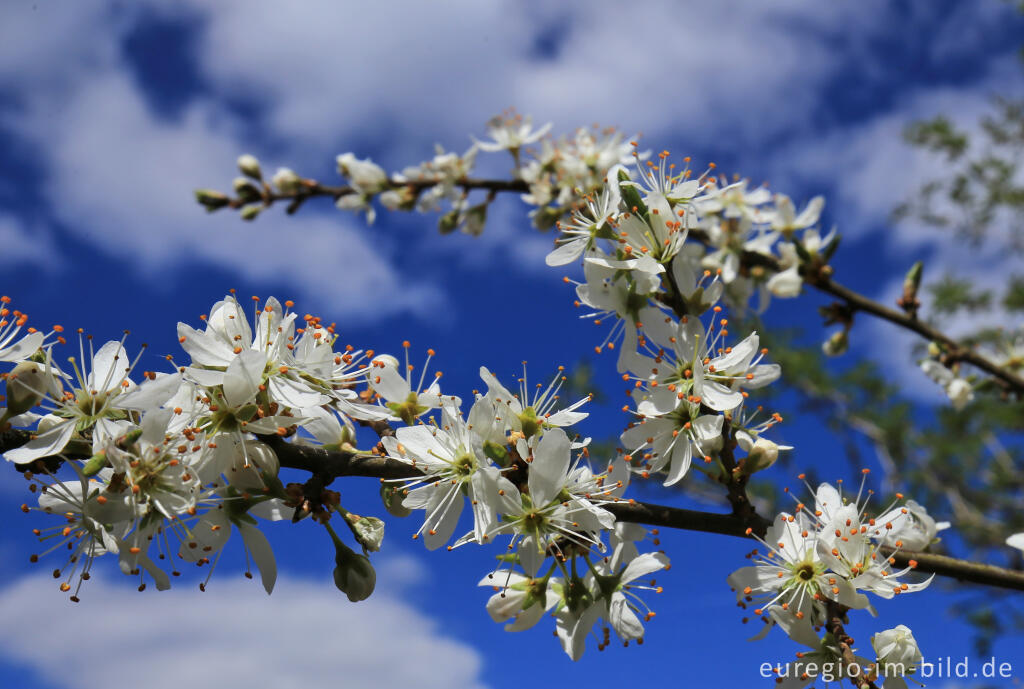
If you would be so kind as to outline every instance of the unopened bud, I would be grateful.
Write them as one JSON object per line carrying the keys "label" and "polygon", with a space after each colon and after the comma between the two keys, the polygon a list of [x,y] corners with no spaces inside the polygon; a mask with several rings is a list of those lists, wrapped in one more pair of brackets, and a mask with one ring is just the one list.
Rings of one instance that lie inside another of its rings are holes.
{"label": "unopened bud", "polygon": [[923,271],[923,261],[916,261],[906,274],[904,282],[904,291],[909,289],[916,293],[921,283]]}
{"label": "unopened bud", "polygon": [[463,232],[472,236],[478,236],[483,232],[487,219],[488,203],[482,203],[468,209],[462,229]]}
{"label": "unopened bud", "polygon": [[386,509],[391,515],[398,517],[407,517],[413,511],[403,505],[404,496],[403,491],[399,486],[388,484],[381,484],[380,495]]}
{"label": "unopened bud", "polygon": [[214,190],[206,189],[199,189],[194,192],[197,202],[204,206],[209,213],[229,205],[229,198],[222,193]]}
{"label": "unopened bud", "polygon": [[409,186],[405,186],[400,188],[383,192],[378,197],[383,205],[390,210],[411,211],[415,209],[418,195],[415,189]]}
{"label": "unopened bud", "polygon": [[298,190],[302,185],[302,180],[295,172],[288,168],[279,168],[273,176],[271,180],[272,185],[278,189],[282,193],[292,193]]}
{"label": "unopened bud", "polygon": [[262,180],[262,174],[260,164],[257,158],[249,154],[242,154],[237,160],[238,167],[241,172],[248,177],[258,180]]}
{"label": "unopened bud", "polygon": [[30,410],[41,402],[48,387],[43,367],[36,363],[28,361],[22,361],[7,376],[6,394],[8,407],[7,412],[8,417],[16,416]]}
{"label": "unopened bud", "polygon": [[261,191],[253,182],[246,178],[242,177],[238,177],[233,180],[233,188],[237,196],[244,202],[249,202],[259,200],[262,196]]}
{"label": "unopened bud", "polygon": [[902,668],[902,673],[911,674],[918,663],[922,662],[922,655],[910,629],[904,625],[898,625],[897,627],[883,631],[871,637],[871,643],[878,657],[878,664],[885,666],[893,665]]}
{"label": "unopened bud", "polygon": [[768,468],[774,464],[778,458],[779,452],[779,448],[777,444],[770,440],[763,438],[758,438],[749,451],[743,465],[744,471],[748,475]]}
{"label": "unopened bud", "polygon": [[341,591],[345,593],[351,602],[365,601],[374,591],[376,579],[375,571],[367,556],[356,553],[339,541],[336,541],[336,566],[333,573],[335,585]]}
{"label": "unopened bud", "polygon": [[459,211],[454,209],[441,216],[438,223],[438,227],[441,234],[449,234],[455,230],[458,226],[459,220]]}
{"label": "unopened bud", "polygon": [[912,266],[907,273],[904,280],[902,294],[896,304],[913,317],[916,317],[917,310],[920,306],[920,302],[917,297],[922,278],[923,268],[923,262],[917,261]]}
{"label": "unopened bud", "polygon": [[383,521],[377,518],[361,516],[350,513],[346,513],[344,517],[349,524],[357,541],[366,551],[379,552],[384,535],[385,526]]}
{"label": "unopened bud", "polygon": [[823,343],[822,348],[823,353],[828,356],[838,356],[844,354],[848,349],[849,343],[848,332],[845,328],[834,333]]}
{"label": "unopened bud", "polygon": [[247,205],[240,212],[240,216],[242,220],[249,221],[256,219],[263,209],[263,206],[259,205]]}

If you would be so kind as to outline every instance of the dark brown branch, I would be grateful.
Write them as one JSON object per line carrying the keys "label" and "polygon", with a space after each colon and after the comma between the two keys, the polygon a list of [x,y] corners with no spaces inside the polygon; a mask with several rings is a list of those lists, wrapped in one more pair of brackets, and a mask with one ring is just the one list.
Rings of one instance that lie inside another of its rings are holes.
{"label": "dark brown branch", "polygon": [[820,290],[841,299],[854,310],[865,312],[898,325],[927,339],[944,345],[951,361],[966,362],[991,375],[1020,396],[1024,394],[1024,379],[984,357],[933,327],[906,314],[873,301],[849,289],[826,276],[807,283]]}
{"label": "dark brown branch", "polygon": [[[313,180],[304,180],[304,184],[292,191],[276,191],[266,186],[262,195],[255,199],[245,199],[241,197],[230,198],[226,205],[229,209],[237,209],[254,204],[261,204],[268,208],[276,202],[289,202],[285,212],[292,215],[310,198],[329,197],[335,201],[344,196],[361,193],[356,189],[347,185],[325,185]],[[479,189],[488,190],[493,194],[504,192],[527,193],[529,188],[525,181],[517,180],[498,180],[463,178],[454,184],[466,191]],[[391,181],[389,185],[392,190],[410,189],[416,194],[438,184],[438,180],[412,180],[404,182]]]}
{"label": "dark brown branch", "polygon": [[[423,475],[419,470],[403,462],[378,455],[327,450],[320,447],[295,444],[277,436],[260,436],[274,450],[282,467],[310,472],[322,487],[328,486],[335,478],[349,476],[385,479],[413,479]],[[653,526],[741,537],[765,536],[770,523],[751,509],[727,514],[698,511],[630,500],[622,501],[604,506],[619,520]],[[894,565],[903,568],[916,563],[915,570],[971,583],[1007,589],[1024,591],[1024,572],[925,552],[903,551],[883,551],[884,555],[892,558]],[[23,445],[31,437],[27,431],[9,430],[0,433],[0,453]],[[373,425],[379,434],[387,435],[392,431],[385,421]],[[32,466],[14,467],[26,471]],[[49,470],[57,470],[55,463]]]}
{"label": "dark brown branch", "polygon": [[[867,313],[915,333],[926,339],[942,344],[946,348],[948,361],[968,363],[994,377],[1006,389],[1024,397],[1024,379],[989,360],[935,328],[917,319],[916,312],[906,313],[867,298],[831,279],[828,267],[823,270],[810,271],[803,276],[805,284],[839,299],[852,310]],[[284,192],[265,187],[262,197],[254,201],[236,197],[227,199],[227,207],[237,209],[258,201],[267,207],[278,201],[289,201],[288,212],[294,214],[308,198],[329,197],[335,199],[358,192],[352,186],[329,186],[307,179],[304,185],[293,191]],[[508,180],[463,178],[455,184],[467,191],[477,189],[489,190],[491,197],[500,192],[528,193],[528,185],[522,180]],[[759,266],[775,272],[780,269],[776,258],[753,252],[743,252],[742,262],[746,267]],[[391,189],[409,188],[417,195],[422,191],[437,184],[436,180],[416,180],[405,182],[390,181]],[[699,230],[690,230],[691,237],[704,243],[708,242],[707,236]]]}
{"label": "dark brown branch", "polygon": [[[876,684],[868,678],[869,670],[860,665],[855,656],[853,650],[854,639],[845,631],[844,622],[846,616],[847,608],[831,600],[826,600],[826,629],[834,638],[844,665],[844,673],[853,685],[859,689],[878,689]],[[849,671],[851,667],[858,668],[854,674]]]}
{"label": "dark brown branch", "polygon": [[[947,359],[951,362],[966,362],[994,377],[1006,389],[1014,392],[1019,396],[1024,396],[1024,379],[984,357],[933,327],[908,314],[870,299],[831,279],[831,266],[824,266],[820,269],[809,271],[802,276],[805,284],[841,300],[845,306],[853,312],[864,312],[913,332],[930,341],[936,342],[946,347]],[[777,273],[781,268],[776,258],[755,252],[745,251],[741,257],[741,264],[746,267],[758,266]],[[707,245],[708,239],[701,231],[691,231],[690,236]]]}
{"label": "dark brown branch", "polygon": [[[713,513],[629,500],[604,506],[619,520],[653,526],[742,537],[764,536],[771,523],[752,510],[729,514]],[[398,460],[374,455],[325,450],[317,447],[298,445],[275,436],[263,438],[277,453],[282,467],[294,468],[317,473],[326,477],[357,476],[385,479],[413,479],[423,475],[416,468]],[[925,552],[884,550],[882,554],[893,559],[894,565],[903,568],[916,563],[915,571],[931,573],[961,581],[1007,589],[1024,591],[1024,572]]]}

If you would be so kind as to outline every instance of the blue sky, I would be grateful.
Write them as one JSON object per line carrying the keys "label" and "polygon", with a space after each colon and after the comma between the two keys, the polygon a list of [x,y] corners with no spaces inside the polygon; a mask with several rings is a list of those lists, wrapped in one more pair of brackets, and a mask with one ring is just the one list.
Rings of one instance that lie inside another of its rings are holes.
{"label": "blue sky", "polygon": [[[226,213],[207,216],[191,201],[193,187],[228,187],[240,152],[254,153],[269,170],[281,165],[332,182],[335,155],[349,150],[394,170],[430,157],[435,142],[461,152],[490,116],[512,105],[563,133],[594,122],[642,133],[645,144],[762,181],[800,201],[826,194],[825,221],[845,234],[836,266],[842,281],[879,299],[893,299],[906,266],[925,256],[932,276],[948,270],[996,281],[1019,261],[987,250],[966,253],[926,227],[888,224],[887,213],[922,181],[943,172],[933,160],[901,145],[903,124],[942,111],[970,126],[994,93],[1022,95],[1016,54],[1024,24],[1005,2],[861,2],[581,3],[372,3],[309,2],[286,8],[272,2],[29,3],[18,0],[0,9],[0,289],[39,325],[56,322],[107,339],[131,328],[129,346],[148,341],[154,354],[177,353],[173,324],[196,319],[232,286],[242,294],[276,295],[339,324],[343,338],[360,347],[394,352],[408,338],[416,352],[435,347],[448,390],[467,396],[482,363],[507,378],[527,359],[534,379],[585,357],[605,333],[577,320],[560,273],[542,264],[552,238],[530,229],[518,199],[501,199],[482,238],[437,235],[434,218],[381,215],[373,228],[321,202],[288,219],[276,208],[249,225]],[[644,676],[676,683],[733,686],[756,682],[759,663],[787,658],[797,649],[781,636],[749,645],[725,581],[750,544],[696,534],[664,535],[674,564],[643,648],[591,650],[575,667],[564,657],[547,624],[512,637],[490,622],[475,584],[494,562],[484,549],[428,554],[408,540],[413,522],[390,522],[375,599],[353,607],[330,586],[330,542],[308,524],[270,529],[284,578],[271,598],[224,563],[207,595],[198,593],[193,577],[168,594],[138,593],[110,570],[92,580],[77,608],[56,591],[46,565],[29,567],[33,525],[14,508],[27,498],[19,480],[0,483],[11,526],[0,535],[0,685],[16,687],[91,687],[108,675],[105,654],[122,647],[124,677],[150,676],[156,688],[193,680],[248,687],[253,677],[369,685],[509,687],[566,672],[603,684]],[[913,627],[927,657],[971,655],[968,632],[941,612],[948,597],[934,589],[881,608],[882,618],[854,629],[864,647],[871,632],[903,622]],[[855,355],[879,356],[911,395],[930,405],[940,393],[909,364],[905,339],[883,326],[863,323],[854,334]],[[846,465],[814,423],[796,420],[782,429],[802,460],[826,475]],[[821,337],[810,296],[769,310],[769,324],[796,324]],[[338,486],[351,509],[375,512],[375,485],[354,480]],[[601,437],[625,421],[603,409],[585,430]],[[1024,665],[1021,640],[1008,639],[995,649],[1000,655]],[[484,168],[500,175],[507,162],[495,156]],[[653,489],[643,497],[674,499]]]}

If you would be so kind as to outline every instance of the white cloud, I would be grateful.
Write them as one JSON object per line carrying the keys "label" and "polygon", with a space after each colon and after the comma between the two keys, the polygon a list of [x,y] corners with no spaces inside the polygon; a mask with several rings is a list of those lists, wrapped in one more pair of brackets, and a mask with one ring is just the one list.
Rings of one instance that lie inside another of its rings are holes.
{"label": "white cloud", "polygon": [[12,215],[0,212],[0,265],[37,265],[49,271],[55,270],[62,262],[62,258],[57,250],[52,236],[46,229],[36,225],[27,225]]}
{"label": "white cloud", "polygon": [[[357,13],[347,4],[321,0],[305,6],[305,12],[289,12],[270,0],[196,4],[205,15],[200,64],[219,90],[263,101],[271,131],[292,140],[322,142],[325,136],[350,145],[375,124],[394,130],[380,134],[385,143],[448,136],[450,146],[458,148],[471,130],[479,132],[484,118],[513,104],[567,130],[596,120],[659,133],[719,133],[752,138],[797,125],[793,117],[806,117],[817,96],[816,89],[842,57],[820,36],[820,32],[868,25],[882,14],[883,2],[861,3],[854,9],[800,0],[782,3],[738,2],[689,4],[656,1],[639,8],[615,2],[572,3],[561,7],[519,2],[381,3],[361,4]],[[551,34],[558,59],[546,60],[532,46],[536,34]]]}
{"label": "white cloud", "polygon": [[[191,588],[139,594],[128,588],[91,580],[77,606],[56,590],[52,580],[28,576],[0,589],[0,656],[33,669],[46,681],[70,689],[89,689],[110,684],[112,677],[121,677],[153,689],[176,689],[185,686],[249,689],[254,686],[306,687],[329,686],[361,687],[480,688],[481,656],[473,649],[444,635],[438,624],[388,592],[380,592],[364,602],[352,604],[332,586],[293,578],[281,578],[272,597],[248,579],[215,581],[205,594]],[[396,563],[396,569],[409,569],[410,562]]]}
{"label": "white cloud", "polygon": [[[20,110],[6,112],[3,123],[38,145],[47,175],[45,189],[54,215],[75,235],[151,279],[153,286],[174,289],[177,268],[216,266],[248,279],[286,283],[302,293],[305,305],[345,316],[366,316],[415,310],[441,299],[437,288],[403,278],[394,267],[387,242],[375,241],[360,219],[338,213],[330,217],[310,212],[286,219],[277,208],[253,224],[243,224],[229,211],[207,217],[192,199],[192,190],[204,183],[226,187],[238,153],[246,149],[238,130],[239,122],[208,99],[186,106],[180,118],[166,119],[153,111],[126,68],[86,26],[113,39],[121,22],[106,26],[104,13],[98,12],[52,27],[67,43],[70,56],[86,51],[85,68],[43,54],[26,75],[34,86],[24,91]],[[23,258],[32,244],[8,222],[0,226],[9,244],[6,255]],[[20,58],[30,64],[35,49],[27,45]],[[83,43],[100,47],[90,53]],[[226,285],[210,285],[218,293]],[[46,240],[45,232],[33,236]]]}
{"label": "white cloud", "polygon": [[[365,3],[358,5],[316,0],[297,13],[268,0],[180,4],[155,0],[124,12],[77,4],[59,11],[22,5],[4,10],[5,25],[16,28],[0,48],[0,82],[16,94],[0,123],[39,146],[52,212],[80,237],[172,290],[177,268],[198,262],[227,269],[246,279],[268,278],[293,286],[307,304],[346,316],[421,311],[442,298],[438,275],[420,274],[412,286],[396,266],[399,252],[447,253],[454,240],[437,236],[425,218],[422,235],[401,240],[379,236],[350,215],[318,215],[312,204],[296,217],[286,218],[276,209],[248,226],[227,212],[205,217],[190,198],[195,185],[227,187],[236,154],[254,147],[245,139],[255,136],[278,159],[301,170],[325,168],[338,148],[383,147],[382,162],[397,167],[427,156],[435,139],[459,151],[488,115],[512,104],[564,130],[596,120],[645,130],[654,144],[660,136],[726,140],[739,150],[804,126],[821,102],[821,88],[850,57],[828,42],[840,33],[874,65],[863,41],[886,28],[886,4],[879,0],[848,7],[798,0],[767,4],[753,1],[691,4],[652,1],[640,9],[613,2],[553,6],[543,3]],[[808,168],[831,172],[838,150],[844,175],[839,201],[859,209],[885,205],[913,174],[893,180],[893,170],[908,170],[893,145],[907,110],[900,110],[813,142],[801,136],[792,151]],[[146,10],[174,18],[189,17],[197,33],[196,64],[203,87],[172,117],[155,111],[117,45]],[[518,268],[540,259],[550,242],[530,232],[525,217],[497,210],[476,258]],[[259,126],[253,131],[228,105],[240,97],[258,105]],[[540,56],[532,43],[540,33],[552,37],[556,59]]]}

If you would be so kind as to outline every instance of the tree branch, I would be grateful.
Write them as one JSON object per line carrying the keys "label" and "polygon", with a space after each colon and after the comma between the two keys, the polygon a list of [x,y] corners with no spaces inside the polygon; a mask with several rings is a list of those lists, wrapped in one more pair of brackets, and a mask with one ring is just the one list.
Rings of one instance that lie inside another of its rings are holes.
{"label": "tree branch", "polygon": [[[741,537],[764,536],[771,523],[752,510],[729,514],[713,513],[629,500],[605,506],[618,520],[660,527]],[[260,437],[277,453],[282,467],[293,468],[314,472],[330,477],[357,476],[385,479],[412,479],[423,476],[421,472],[408,464],[388,457],[328,450],[288,442],[277,436]],[[1024,591],[1024,572],[925,552],[884,549],[880,553],[892,559],[894,565],[902,568],[910,566],[919,572],[932,573],[960,581],[1014,590]]]}
{"label": "tree branch", "polygon": [[[935,328],[919,320],[911,314],[891,308],[868,298],[834,281],[828,270],[814,270],[802,276],[805,284],[840,300],[851,310],[867,313],[915,333],[928,340],[938,342],[946,347],[949,360],[968,363],[992,376],[1007,390],[1024,398],[1024,379],[989,360]],[[255,201],[236,197],[226,197],[226,207],[237,209],[260,201],[266,208],[278,201],[289,201],[288,212],[293,214],[308,199],[322,197],[337,198],[359,192],[350,186],[328,186],[312,180],[304,180],[304,184],[293,191],[276,191],[265,185],[262,196]],[[477,189],[487,190],[493,195],[499,192],[528,193],[529,185],[522,180],[463,178],[455,184],[467,191]],[[775,272],[780,270],[777,258],[754,252],[744,251],[740,261],[746,267],[759,266]],[[410,189],[417,194],[439,183],[435,180],[417,180],[402,182],[390,180],[390,189]],[[690,236],[703,243],[708,244],[708,236],[699,230],[690,230]]]}
{"label": "tree branch", "polygon": [[[845,631],[844,620],[848,609],[834,601],[826,600],[826,607],[827,617],[825,626],[827,630],[833,637],[837,643],[844,666],[844,672],[852,684],[859,689],[878,689],[876,684],[867,677],[867,673],[857,660],[853,652],[854,639]],[[858,671],[854,674],[849,672],[850,667],[856,667]]]}

